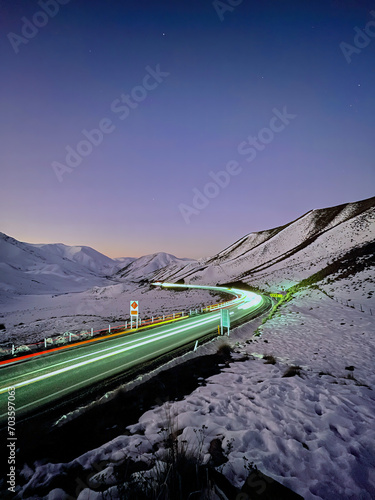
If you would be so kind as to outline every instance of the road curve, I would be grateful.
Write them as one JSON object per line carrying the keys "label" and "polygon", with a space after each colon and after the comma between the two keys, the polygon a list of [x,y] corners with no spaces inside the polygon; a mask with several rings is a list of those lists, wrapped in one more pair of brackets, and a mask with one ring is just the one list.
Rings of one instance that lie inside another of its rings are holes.
{"label": "road curve", "polygon": [[[191,343],[217,331],[223,306],[219,304],[214,311],[192,316],[167,325],[155,326],[149,329],[136,330],[101,340],[92,341],[55,352],[46,352],[28,359],[19,360],[15,359],[0,367],[0,428],[6,426],[8,414],[8,401],[9,387],[14,389],[17,422],[34,413],[91,386],[118,375],[185,345]],[[225,308],[229,310],[231,324],[242,322],[248,317],[256,315],[268,308],[270,299],[248,291],[218,287],[191,285],[180,285],[164,283],[155,283],[154,285],[165,287],[199,288],[228,293],[236,296],[233,300],[225,303]]]}

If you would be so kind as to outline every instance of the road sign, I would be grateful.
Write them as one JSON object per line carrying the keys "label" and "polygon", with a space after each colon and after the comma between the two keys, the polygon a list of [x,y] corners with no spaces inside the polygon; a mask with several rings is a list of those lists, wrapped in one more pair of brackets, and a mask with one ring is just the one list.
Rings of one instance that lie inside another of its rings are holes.
{"label": "road sign", "polygon": [[138,301],[135,301],[131,300],[130,303],[130,314],[131,324],[131,328],[133,328],[133,318],[135,319],[136,323],[136,328],[138,328],[139,309],[139,305]]}
{"label": "road sign", "polygon": [[282,298],[283,296],[283,294],[275,293],[270,293],[270,297]]}
{"label": "road sign", "polygon": [[130,314],[133,315],[138,315],[138,301],[130,301]]}
{"label": "road sign", "polygon": [[221,331],[221,335],[223,335],[223,328],[225,327],[228,329],[227,333],[229,337],[230,321],[229,310],[227,309],[221,309],[221,319],[220,323]]}

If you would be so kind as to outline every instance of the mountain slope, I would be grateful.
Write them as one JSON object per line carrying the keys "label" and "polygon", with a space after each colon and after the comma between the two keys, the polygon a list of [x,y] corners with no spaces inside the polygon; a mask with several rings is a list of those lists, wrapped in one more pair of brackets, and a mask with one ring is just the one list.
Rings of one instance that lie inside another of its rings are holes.
{"label": "mountain slope", "polygon": [[[58,244],[26,244],[0,233],[0,294],[38,294],[85,290],[94,286],[104,286],[123,281],[135,283],[146,281],[177,281],[182,279],[188,282],[209,284],[226,283],[240,280],[269,291],[286,289],[314,275],[320,279],[328,280],[343,278],[343,273],[334,266],[334,262],[351,262],[351,274],[364,273],[358,281],[367,281],[371,289],[373,280],[373,247],[369,244],[375,240],[375,197],[366,200],[308,212],[291,223],[269,230],[248,234],[214,256],[198,261],[190,259],[181,259],[163,252],[148,255],[135,259],[129,258],[111,259],[89,247]],[[355,271],[356,254],[367,265]]]}
{"label": "mountain slope", "polygon": [[258,287],[272,290],[285,289],[308,277],[338,260],[342,259],[354,249],[365,248],[367,253],[371,251],[369,244],[375,237],[375,197],[363,201],[317,210],[312,210],[289,224],[269,230],[256,233],[250,233],[216,255],[194,265],[187,266],[182,269],[168,268],[156,274],[154,279],[175,281],[183,279],[189,282],[212,284],[241,280]]}
{"label": "mountain slope", "polygon": [[61,244],[31,244],[20,242],[0,232],[0,290],[3,294],[39,294],[83,290],[96,285],[103,285],[106,281],[105,275],[113,272],[120,264],[89,247],[80,246],[72,247]]}
{"label": "mountain slope", "polygon": [[126,266],[118,271],[116,275],[129,281],[137,281],[145,279],[152,280],[152,275],[156,272],[166,267],[170,268],[179,269],[185,265],[195,263],[195,260],[183,258],[178,258],[173,255],[163,252],[158,252],[160,253],[150,254],[134,260]]}
{"label": "mountain slope", "polygon": [[29,244],[35,248],[39,248],[50,256],[54,256],[74,262],[87,269],[97,275],[108,275],[113,274],[122,263],[108,257],[90,247],[84,246],[70,246],[59,243],[57,244]]}
{"label": "mountain slope", "polygon": [[151,280],[154,273],[166,266],[172,266],[179,269],[187,263],[196,262],[188,259],[180,259],[170,254],[162,252],[148,255],[138,258],[124,258],[112,259],[87,246],[70,246],[62,244],[32,244],[21,242],[0,232],[0,292],[2,298],[13,295],[61,293],[83,291],[93,287],[100,287],[122,282],[141,282],[145,280]]}

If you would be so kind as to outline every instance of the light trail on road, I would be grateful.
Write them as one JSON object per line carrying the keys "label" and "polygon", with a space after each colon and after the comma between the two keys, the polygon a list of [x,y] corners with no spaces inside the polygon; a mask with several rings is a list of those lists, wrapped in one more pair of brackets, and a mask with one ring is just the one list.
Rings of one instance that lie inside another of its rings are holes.
{"label": "light trail on road", "polygon": [[7,415],[5,411],[6,397],[9,387],[16,388],[18,417],[25,417],[31,412],[38,412],[41,408],[56,402],[63,397],[76,396],[78,391],[89,387],[95,382],[104,381],[111,377],[120,375],[140,367],[143,363],[148,362],[207,336],[215,333],[221,317],[220,308],[229,310],[231,322],[242,321],[251,314],[257,314],[265,309],[268,303],[263,296],[243,290],[220,287],[165,283],[154,283],[154,285],[169,288],[201,288],[234,295],[235,299],[214,306],[214,311],[180,319],[175,323],[157,325],[148,331],[147,327],[132,331],[131,335],[126,332],[120,332],[94,342],[80,342],[62,350],[45,351],[39,355],[20,360],[20,358],[0,366],[0,427],[4,422]]}

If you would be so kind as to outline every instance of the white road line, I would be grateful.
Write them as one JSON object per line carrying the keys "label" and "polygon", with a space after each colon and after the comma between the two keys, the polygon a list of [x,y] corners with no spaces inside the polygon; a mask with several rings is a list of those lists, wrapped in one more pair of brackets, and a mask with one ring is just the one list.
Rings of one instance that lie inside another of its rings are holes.
{"label": "white road line", "polygon": [[[50,377],[55,376],[91,363],[128,351],[136,348],[177,334],[184,331],[190,330],[196,327],[198,323],[203,325],[217,320],[218,315],[213,315],[215,316],[205,319],[201,319],[201,320],[183,328],[174,328],[172,332],[166,333],[162,332],[159,334],[153,334],[154,338],[140,339],[137,341],[131,341],[134,345],[123,347],[112,352],[95,357],[57,370],[15,384],[10,383],[5,387],[0,389],[0,394],[7,392],[9,387],[20,388]],[[84,355],[69,361],[73,362],[89,355]],[[107,348],[106,351],[117,349],[116,348]]]}

